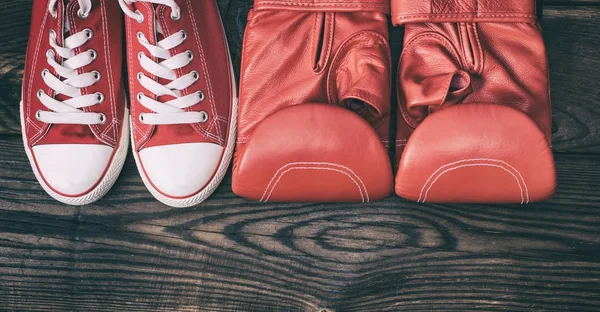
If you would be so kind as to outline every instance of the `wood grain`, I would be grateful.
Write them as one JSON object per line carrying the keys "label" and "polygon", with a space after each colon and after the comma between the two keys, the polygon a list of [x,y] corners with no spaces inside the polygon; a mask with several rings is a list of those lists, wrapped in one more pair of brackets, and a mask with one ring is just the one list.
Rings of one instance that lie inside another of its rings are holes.
{"label": "wood grain", "polygon": [[[597,82],[600,77],[600,0],[547,0],[543,21],[551,69],[554,106],[554,149],[571,153],[556,153],[559,187],[555,198],[545,203],[526,205],[448,205],[416,204],[397,198],[366,204],[261,204],[236,197],[231,191],[230,175],[209,200],[195,208],[175,209],[159,204],[145,188],[130,156],[116,185],[102,201],[83,207],[66,206],[53,201],[37,183],[23,149],[19,132],[18,103],[31,0],[4,0],[0,2],[0,200],[0,311],[301,311],[314,312],[387,311],[597,311],[600,306],[600,153],[600,93]],[[218,0],[235,64],[239,67],[239,53],[249,0]],[[399,50],[402,31],[393,29],[392,47]]]}
{"label": "wood grain", "polygon": [[553,140],[555,151],[589,152],[600,152],[600,144],[600,89],[597,82],[600,76],[600,34],[597,30],[600,25],[600,7],[546,7],[543,26],[551,69],[550,73],[553,108]]}
{"label": "wood grain", "polygon": [[229,177],[210,199],[198,207],[186,209],[170,209],[153,200],[141,181],[130,158],[114,189],[100,202],[84,207],[68,207],[52,201],[36,182],[17,137],[0,139],[0,207],[0,291],[9,310],[29,310],[36,306],[41,310],[98,311],[318,311],[364,311],[433,310],[460,311],[475,309],[491,311],[560,310],[594,311],[600,302],[600,158],[594,155],[558,154],[557,159],[560,188],[555,198],[548,203],[529,205],[421,205],[394,198],[369,204],[260,204],[237,198],[231,191]]}

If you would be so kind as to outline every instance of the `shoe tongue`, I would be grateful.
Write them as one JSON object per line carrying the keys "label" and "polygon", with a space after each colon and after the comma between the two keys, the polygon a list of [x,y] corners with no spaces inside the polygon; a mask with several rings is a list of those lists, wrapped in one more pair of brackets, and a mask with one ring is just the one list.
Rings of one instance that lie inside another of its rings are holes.
{"label": "shoe tongue", "polygon": [[165,38],[165,31],[163,27],[159,21],[162,18],[158,15],[165,12],[166,11],[164,5],[160,4],[154,4],[154,10],[156,15],[155,18],[155,27],[157,34],[157,41],[159,41]]}
{"label": "shoe tongue", "polygon": [[[63,14],[63,28],[64,38],[66,38],[70,35],[71,31],[69,22],[67,16],[66,18],[66,14]],[[64,6],[64,11],[67,11],[67,6],[70,1],[68,0],[63,0]]]}
{"label": "shoe tongue", "polygon": [[65,38],[69,36],[70,34],[70,26],[67,19],[65,17],[63,24],[63,30],[64,36]]}
{"label": "shoe tongue", "polygon": [[164,31],[159,22],[158,24],[158,19],[155,19],[155,25],[157,33],[157,41],[159,41],[163,39],[164,37]]}

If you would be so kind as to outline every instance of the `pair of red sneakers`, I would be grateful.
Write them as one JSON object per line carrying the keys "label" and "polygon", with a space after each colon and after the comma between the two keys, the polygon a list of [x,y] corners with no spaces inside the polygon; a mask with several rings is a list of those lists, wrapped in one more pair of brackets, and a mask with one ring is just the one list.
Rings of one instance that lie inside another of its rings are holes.
{"label": "pair of red sneakers", "polygon": [[[216,189],[226,172],[233,152],[235,137],[237,104],[236,89],[225,35],[215,1],[171,0],[34,0],[31,30],[22,88],[21,119],[25,148],[35,174],[45,191],[58,201],[74,205],[88,204],[101,198],[115,182],[124,164],[131,134],[133,154],[143,181],[154,197],[165,204],[176,207],[186,207],[202,202]],[[123,33],[125,37],[128,72],[130,111],[128,107],[122,72],[123,52]]]}

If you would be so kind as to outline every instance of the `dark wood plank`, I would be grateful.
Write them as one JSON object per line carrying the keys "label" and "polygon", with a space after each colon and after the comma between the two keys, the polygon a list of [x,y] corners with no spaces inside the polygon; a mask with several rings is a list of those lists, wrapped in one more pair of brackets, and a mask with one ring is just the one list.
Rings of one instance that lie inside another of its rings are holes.
{"label": "dark wood plank", "polygon": [[9,52],[24,54],[28,38],[32,7],[32,0],[4,0],[0,2],[0,43],[0,53]]}
{"label": "dark wood plank", "polygon": [[547,46],[551,69],[550,73],[554,123],[553,131],[554,150],[561,151],[600,152],[600,104],[598,100],[600,96],[600,89],[597,82],[600,78],[600,34],[597,30],[600,25],[600,7],[548,7],[545,11],[544,21],[545,39]]}
{"label": "dark wood plank", "polygon": [[[496,205],[492,207],[484,205],[421,205],[394,198],[366,206],[375,209],[381,216],[356,217],[356,222],[383,222],[402,223],[410,224],[415,233],[423,236],[427,241],[405,241],[406,246],[439,248],[459,251],[508,253],[532,257],[544,251],[557,256],[567,254],[600,258],[600,166],[600,156],[594,155],[558,154],[557,163],[559,182],[558,192],[554,199],[546,203],[527,205]],[[353,220],[352,216],[364,214],[365,206],[360,204],[318,205],[286,204],[261,204],[239,198],[231,192],[229,175],[210,200],[193,209],[169,209],[155,201],[143,185],[130,155],[121,176],[109,194],[98,203],[81,208],[62,205],[51,199],[40,187],[31,170],[19,138],[0,139],[0,163],[4,164],[0,172],[0,211],[14,211],[17,215],[43,212],[49,215],[69,216],[84,215],[100,219],[103,225],[128,221],[161,226],[184,223],[196,218],[198,213],[220,214],[227,211],[237,216],[254,213],[271,214],[264,226],[270,230],[279,220],[290,218],[287,214],[291,209],[299,215],[284,224],[304,222],[305,214],[317,214],[325,218],[333,217],[335,222]],[[518,246],[524,240],[530,244],[521,251]],[[263,227],[258,225],[254,230],[259,232]]]}
{"label": "dark wood plank", "polygon": [[546,6],[555,6],[559,5],[568,6],[579,6],[600,5],[600,0],[542,0],[535,0],[539,3],[542,2]]}
{"label": "dark wood plank", "polygon": [[559,310],[595,311],[600,301],[600,157],[595,155],[557,154],[560,190],[551,202],[526,206],[512,205],[421,205],[394,198],[369,204],[261,204],[240,199],[231,193],[229,177],[210,199],[198,207],[186,209],[172,209],[157,203],[144,188],[131,159],[113,190],[100,202],[84,207],[70,207],[56,203],[45,194],[34,178],[18,137],[0,139],[0,257],[0,289],[5,307],[11,310],[53,310],[170,311],[317,311],[324,307],[327,311],[468,310],[504,311]]}
{"label": "dark wood plank", "polygon": [[17,135],[21,132],[19,112],[19,104],[21,97],[21,84],[23,75],[24,57],[22,53],[8,52],[0,53],[0,135]]}
{"label": "dark wood plank", "polygon": [[333,250],[324,255],[307,252],[303,245],[319,245],[319,240],[275,238],[255,239],[246,247],[229,248],[227,243],[244,238],[203,235],[194,240],[179,241],[173,239],[158,241],[133,240],[127,249],[109,245],[78,243],[79,252],[72,252],[68,246],[74,243],[50,239],[37,240],[38,249],[20,247],[31,245],[33,240],[23,235],[13,235],[1,242],[3,253],[3,307],[15,311],[302,311],[387,311],[597,311],[598,304],[599,263],[573,260],[557,262],[545,259],[526,259],[432,251],[428,249],[388,249],[386,254],[377,255],[372,250]]}

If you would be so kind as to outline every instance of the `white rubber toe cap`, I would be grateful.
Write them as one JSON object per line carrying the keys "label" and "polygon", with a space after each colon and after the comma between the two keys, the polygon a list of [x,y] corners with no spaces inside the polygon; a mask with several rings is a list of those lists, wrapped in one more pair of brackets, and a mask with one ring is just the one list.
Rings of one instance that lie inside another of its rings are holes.
{"label": "white rubber toe cap", "polygon": [[33,147],[32,149],[37,165],[40,174],[48,185],[55,191],[65,196],[81,196],[92,190],[95,185],[100,181],[107,168],[113,152],[113,148],[104,145],[82,144],[58,144],[54,145],[42,145]]}
{"label": "white rubber toe cap", "polygon": [[166,196],[179,198],[192,196],[200,191],[211,179],[214,175],[220,163],[224,147],[210,143],[189,143],[185,144],[168,145],[146,148],[139,152],[140,161],[143,167],[148,179],[157,190]]}

